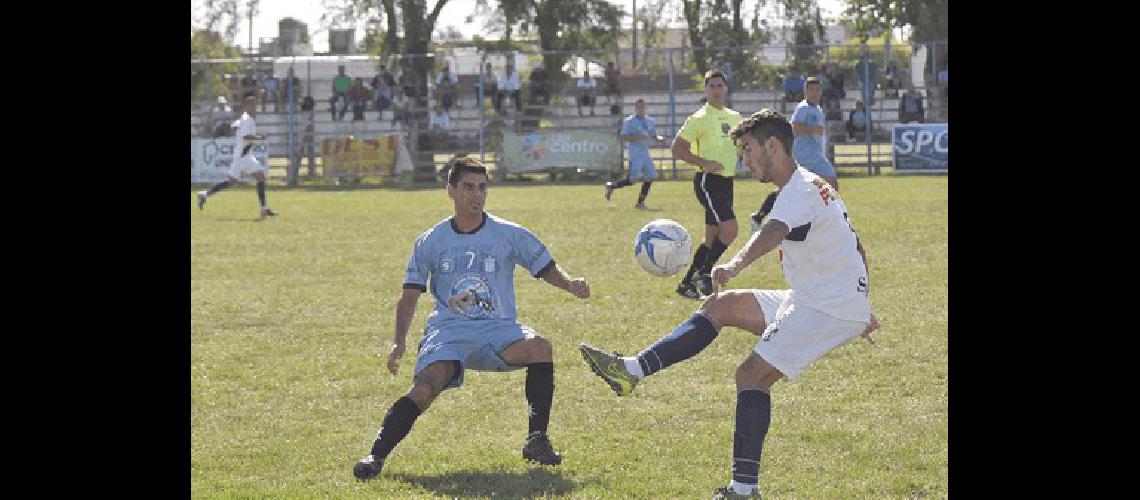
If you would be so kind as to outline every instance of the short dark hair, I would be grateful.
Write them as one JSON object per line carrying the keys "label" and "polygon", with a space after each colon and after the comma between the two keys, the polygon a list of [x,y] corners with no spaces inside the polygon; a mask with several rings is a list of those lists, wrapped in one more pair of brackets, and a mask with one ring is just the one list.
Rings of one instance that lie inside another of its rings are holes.
{"label": "short dark hair", "polygon": [[727,84],[727,79],[724,74],[721,70],[710,70],[705,72],[704,77],[704,85],[708,85],[709,80],[712,78],[721,78],[723,83]]}
{"label": "short dark hair", "polygon": [[770,137],[776,137],[783,147],[787,155],[791,156],[794,142],[794,136],[792,126],[784,115],[770,108],[763,108],[743,120],[731,129],[729,133],[730,139],[739,147],[743,140],[744,135],[748,134],[753,136],[762,144]]}
{"label": "short dark hair", "polygon": [[487,177],[487,167],[477,158],[473,157],[469,157],[464,154],[460,154],[451,159],[445,167],[448,171],[448,182],[452,187],[457,187],[460,179],[464,173],[472,173],[481,174]]}
{"label": "short dark hair", "polygon": [[808,77],[805,81],[805,86],[814,84],[817,85],[822,85],[820,81],[817,77],[811,76],[813,77]]}

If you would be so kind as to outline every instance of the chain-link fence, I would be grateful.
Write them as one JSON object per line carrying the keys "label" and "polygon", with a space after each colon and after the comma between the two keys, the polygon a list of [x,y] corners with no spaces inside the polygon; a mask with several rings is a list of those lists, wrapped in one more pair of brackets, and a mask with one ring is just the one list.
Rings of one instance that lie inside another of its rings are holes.
{"label": "chain-link fence", "polygon": [[[589,134],[613,135],[615,147],[622,120],[634,112],[634,101],[642,98],[661,135],[672,137],[687,117],[703,105],[702,71],[715,68],[724,71],[729,81],[728,106],[746,115],[768,106],[789,116],[803,96],[803,79],[814,76],[823,82],[822,107],[827,117],[826,150],[842,174],[877,173],[891,165],[890,126],[902,122],[947,122],[948,113],[947,42],[887,46],[850,43],[839,45],[784,45],[726,48],[655,48],[602,51],[489,52],[466,48],[441,50],[431,54],[388,56],[330,56],[192,60],[191,134],[193,138],[223,137],[230,133],[227,124],[241,114],[240,98],[254,94],[259,100],[257,126],[269,143],[270,177],[296,183],[305,169],[312,178],[345,180],[324,167],[325,160],[344,146],[334,139],[396,136],[397,166],[382,172],[423,181],[434,179],[440,167],[456,154],[479,155],[499,177],[535,173],[504,153],[507,143],[536,134],[562,134],[574,141]],[[690,176],[694,167],[672,158],[666,142],[650,150],[664,178]],[[541,170],[548,173],[572,172],[576,175],[617,175],[623,167],[620,155],[604,169],[593,165],[588,172],[567,163]],[[866,114],[853,113],[862,102]]]}

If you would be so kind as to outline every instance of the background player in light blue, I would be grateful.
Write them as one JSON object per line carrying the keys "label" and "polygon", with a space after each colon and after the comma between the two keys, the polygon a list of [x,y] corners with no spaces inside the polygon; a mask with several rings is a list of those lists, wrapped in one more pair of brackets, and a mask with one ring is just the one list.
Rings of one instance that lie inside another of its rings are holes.
{"label": "background player in light blue", "polygon": [[646,209],[644,202],[650,190],[652,182],[657,176],[648,147],[653,141],[664,142],[665,138],[656,132],[654,120],[646,114],[646,107],[644,99],[638,98],[635,104],[635,114],[631,115],[624,120],[620,135],[621,141],[627,143],[627,153],[629,160],[629,170],[627,178],[616,182],[607,181],[604,186],[605,190],[604,194],[607,201],[611,199],[613,190],[632,185],[634,181],[639,179],[643,180],[640,194],[635,208]]}
{"label": "background player in light blue", "polygon": [[[793,156],[796,163],[826,180],[838,192],[839,186],[836,170],[826,156],[825,145],[826,126],[825,115],[820,106],[822,95],[822,85],[816,77],[808,77],[805,84],[804,99],[796,107],[790,120],[794,135]],[[751,214],[750,223],[753,232],[759,231],[762,221],[771,210],[779,191],[775,190],[769,194],[758,211]]]}
{"label": "background player in light blue", "polygon": [[517,322],[513,283],[515,264],[523,266],[529,274],[585,300],[591,294],[585,278],[570,278],[558,267],[544,245],[527,228],[484,212],[488,179],[486,168],[477,158],[454,158],[449,166],[447,191],[454,204],[455,215],[438,223],[418,237],[407,266],[402,295],[397,304],[394,340],[386,368],[395,376],[406,348],[405,339],[420,295],[429,289],[437,305],[426,321],[424,336],[419,345],[413,387],[389,408],[369,454],[354,464],[354,475],[363,481],[378,476],[389,453],[407,435],[413,424],[443,390],[461,386],[464,370],[505,371],[527,367],[525,394],[529,404],[529,428],[522,452],[524,459],[555,466],[561,462],[561,455],[555,452],[546,434],[554,390],[552,346],[532,329]]}

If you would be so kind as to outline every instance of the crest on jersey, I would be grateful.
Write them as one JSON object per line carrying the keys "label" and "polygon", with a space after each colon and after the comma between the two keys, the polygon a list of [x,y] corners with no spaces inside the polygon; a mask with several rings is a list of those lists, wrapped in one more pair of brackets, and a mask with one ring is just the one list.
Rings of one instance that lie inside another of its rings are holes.
{"label": "crest on jersey", "polygon": [[485,279],[479,275],[468,274],[460,277],[453,283],[447,303],[449,308],[453,313],[472,319],[485,319],[493,316],[495,312],[493,292]]}
{"label": "crest on jersey", "polygon": [[727,123],[722,123],[721,129],[724,134],[728,134],[731,128],[731,125]]}

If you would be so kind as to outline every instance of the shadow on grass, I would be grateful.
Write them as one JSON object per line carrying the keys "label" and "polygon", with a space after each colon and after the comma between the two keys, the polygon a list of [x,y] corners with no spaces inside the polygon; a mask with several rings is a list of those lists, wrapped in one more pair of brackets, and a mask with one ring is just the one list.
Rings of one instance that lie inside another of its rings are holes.
{"label": "shadow on grass", "polygon": [[388,478],[420,486],[434,493],[460,497],[467,496],[494,496],[503,498],[534,497],[542,497],[546,495],[566,495],[582,486],[564,477],[561,472],[555,472],[535,465],[526,472],[492,471],[459,471],[436,475],[417,475],[402,473],[393,473]]}

